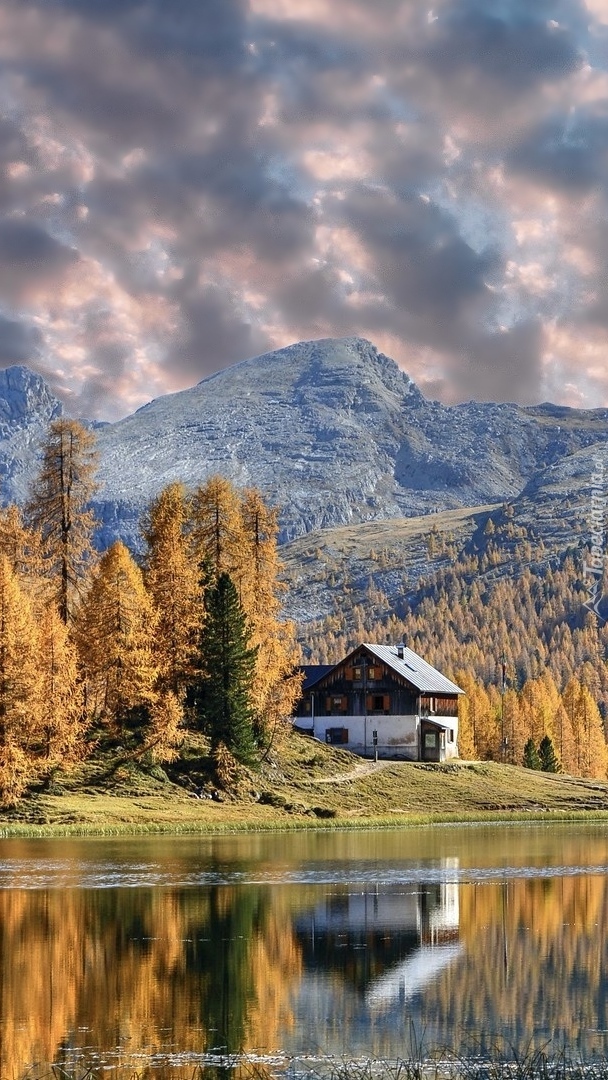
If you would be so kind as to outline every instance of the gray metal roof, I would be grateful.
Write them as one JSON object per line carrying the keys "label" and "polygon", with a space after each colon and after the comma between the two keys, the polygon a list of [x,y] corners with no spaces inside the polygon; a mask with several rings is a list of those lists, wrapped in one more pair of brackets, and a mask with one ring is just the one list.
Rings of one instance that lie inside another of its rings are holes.
{"label": "gray metal roof", "polygon": [[[464,694],[464,691],[408,647],[379,645],[363,643],[363,647],[373,654],[380,660],[406,679],[421,692],[426,693]],[[403,652],[403,660],[398,656],[398,649]]]}
{"label": "gray metal roof", "polygon": [[304,673],[304,678],[302,687],[302,691],[307,690],[314,685],[336,666],[327,664],[325,665],[301,665],[299,670]]}

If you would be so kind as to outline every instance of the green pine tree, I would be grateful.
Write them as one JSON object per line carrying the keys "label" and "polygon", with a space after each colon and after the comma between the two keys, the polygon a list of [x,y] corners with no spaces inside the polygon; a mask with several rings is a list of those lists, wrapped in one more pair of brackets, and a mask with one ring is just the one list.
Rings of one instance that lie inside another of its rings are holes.
{"label": "green pine tree", "polygon": [[538,771],[542,769],[541,761],[539,754],[535,746],[533,739],[529,738],[525,745],[523,755],[523,763],[524,767]]}
{"label": "green pine tree", "polygon": [[540,763],[540,767],[542,771],[552,773],[557,773],[561,771],[561,765],[558,758],[551,738],[546,734],[541,741],[538,752]]}
{"label": "green pine tree", "polygon": [[252,689],[255,670],[256,650],[249,647],[249,633],[235,585],[227,572],[221,572],[216,583],[208,587],[205,596],[205,620],[200,638],[199,663],[201,678],[197,688],[195,710],[199,724],[211,739],[211,751],[214,758],[221,757],[221,747],[225,746],[235,759],[243,764],[255,764],[257,757],[253,728],[255,717],[252,705]]}

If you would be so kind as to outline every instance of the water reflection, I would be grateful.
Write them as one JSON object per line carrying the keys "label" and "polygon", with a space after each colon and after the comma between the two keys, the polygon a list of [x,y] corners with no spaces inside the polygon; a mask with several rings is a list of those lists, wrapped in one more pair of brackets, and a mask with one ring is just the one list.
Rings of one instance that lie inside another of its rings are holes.
{"label": "water reflection", "polygon": [[[382,886],[351,892],[342,889],[328,892],[316,906],[295,919],[294,924],[306,971],[338,973],[354,990],[362,995],[367,1006],[376,1011],[409,1001],[415,994],[423,991],[459,953],[459,926],[458,884],[452,883],[417,884],[406,889],[394,885]],[[450,860],[451,869],[457,865],[457,860]]]}
{"label": "water reflection", "polygon": [[[365,1054],[394,1058],[409,1053],[408,1032],[424,1033],[428,1046],[489,1048],[499,1036],[515,1047],[553,1039],[587,1056],[607,1052],[608,1004],[608,878],[599,869],[606,850],[604,833],[589,834],[586,847],[580,836],[561,831],[552,838],[523,832],[499,846],[491,835],[472,855],[470,839],[457,855],[454,835],[444,835],[445,855],[438,850],[435,833],[411,841],[409,854],[403,838],[381,838],[375,864],[364,837],[359,861],[350,836],[348,857],[335,836],[335,880],[327,882],[331,850],[323,839],[316,863],[291,837],[291,849],[265,846],[241,859],[235,847],[173,845],[139,856],[139,866],[188,883],[203,872],[232,884],[82,888],[0,888],[0,1077],[47,1076],[52,1062],[67,1068],[110,1068],[125,1076],[152,1070],[155,1076],[191,1077],[204,1055],[218,1051]],[[102,874],[101,850],[81,846],[48,853],[60,881],[89,880],[92,864]],[[45,873],[43,853],[24,846],[21,868],[15,847],[0,853],[0,860],[18,880],[32,861]],[[570,856],[577,872],[558,859],[550,844]],[[107,878],[117,871],[118,853],[113,847]],[[511,875],[503,852],[518,851]],[[501,875],[491,876],[490,846]],[[124,874],[131,882],[134,864],[125,859]]]}

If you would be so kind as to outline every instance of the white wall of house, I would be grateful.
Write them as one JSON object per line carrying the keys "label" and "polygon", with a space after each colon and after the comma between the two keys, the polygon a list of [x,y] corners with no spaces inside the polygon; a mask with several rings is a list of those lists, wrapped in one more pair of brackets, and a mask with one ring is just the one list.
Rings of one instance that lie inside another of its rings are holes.
{"label": "white wall of house", "polygon": [[[335,715],[314,716],[312,733],[318,739],[326,743],[328,730],[339,728],[346,729],[348,733],[348,740],[340,744],[342,748],[364,756],[373,757],[376,749],[379,758],[401,758],[409,760],[420,760],[420,717],[416,715],[397,716],[375,715],[355,716]],[[446,731],[445,758],[448,760],[457,756],[457,718],[449,722],[454,739],[449,741],[449,735]],[[374,744],[373,731],[377,732],[377,749]]]}
{"label": "white wall of house", "polygon": [[416,715],[408,716],[394,716],[372,715],[362,716],[335,715],[314,717],[314,736],[326,742],[326,733],[329,729],[344,728],[348,731],[348,742],[341,744],[343,748],[365,756],[374,756],[373,732],[377,730],[378,742],[377,747],[378,757],[401,757],[413,760],[418,759],[419,745],[419,719]]}

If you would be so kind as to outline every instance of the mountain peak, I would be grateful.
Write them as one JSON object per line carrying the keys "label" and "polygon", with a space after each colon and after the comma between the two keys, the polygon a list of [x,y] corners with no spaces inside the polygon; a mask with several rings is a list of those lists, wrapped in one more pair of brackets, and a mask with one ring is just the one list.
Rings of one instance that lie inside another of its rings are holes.
{"label": "mountain peak", "polygon": [[395,361],[381,353],[373,343],[363,337],[353,337],[313,339],[293,344],[247,359],[207,377],[198,384],[201,388],[219,380],[226,385],[230,381],[238,382],[244,377],[250,379],[253,374],[262,378],[272,373],[274,378],[278,374],[281,381],[288,380],[297,385],[301,385],[301,381],[325,383],[329,375],[330,382],[337,383],[346,380],[354,384],[377,379],[388,389],[398,394],[420,394],[409,376],[399,368]]}
{"label": "mountain peak", "polygon": [[55,396],[42,376],[21,365],[15,365],[0,371],[0,424],[20,425],[34,419],[37,424],[41,421],[49,422],[61,414],[63,410],[62,404]]}

